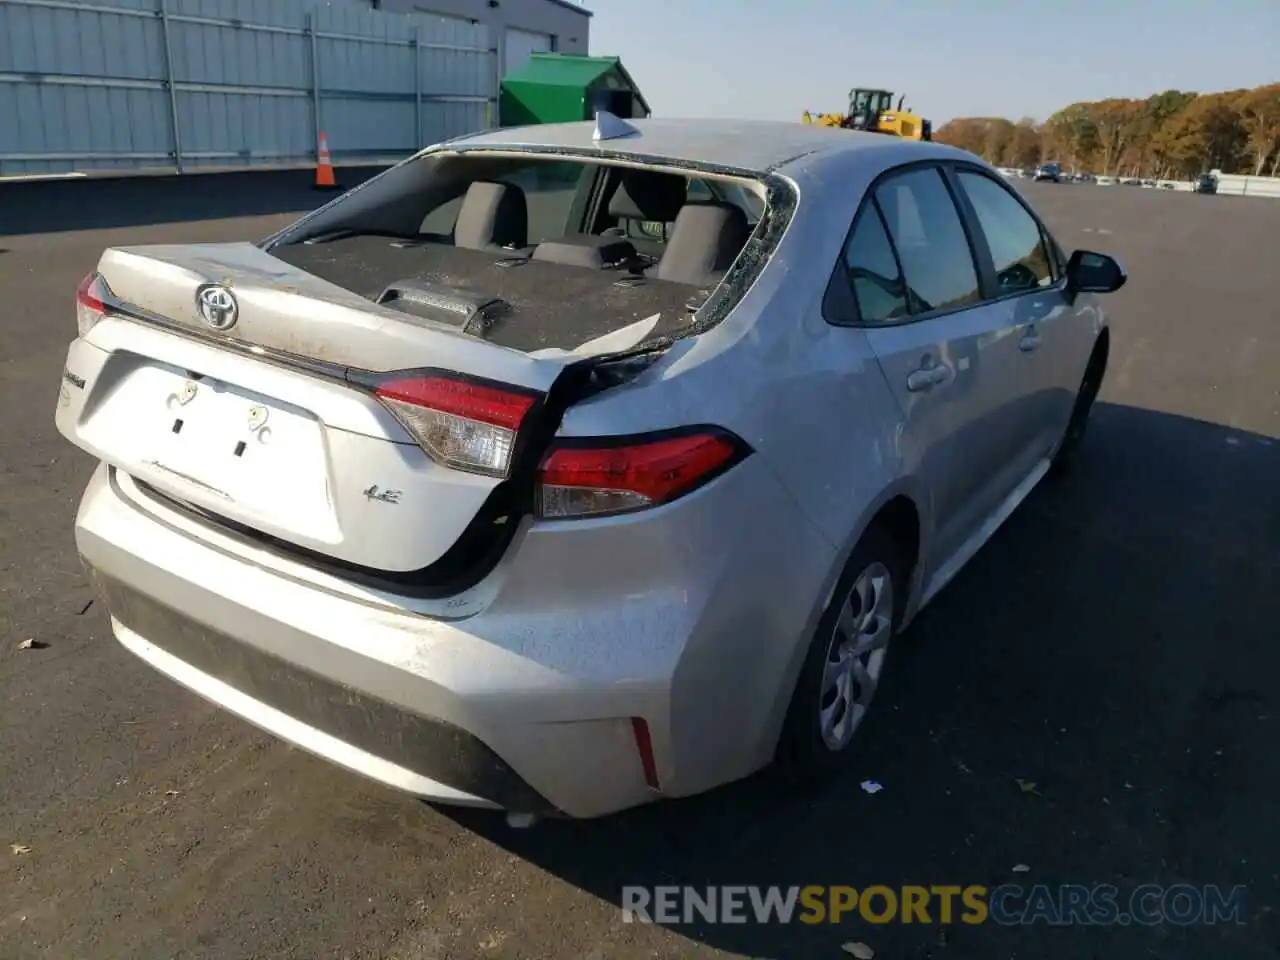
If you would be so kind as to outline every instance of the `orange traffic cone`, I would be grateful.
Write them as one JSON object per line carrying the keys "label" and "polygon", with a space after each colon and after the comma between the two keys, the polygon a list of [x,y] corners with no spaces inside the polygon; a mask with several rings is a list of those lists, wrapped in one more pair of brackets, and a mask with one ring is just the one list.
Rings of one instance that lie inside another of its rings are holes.
{"label": "orange traffic cone", "polygon": [[316,189],[325,189],[330,190],[339,189],[335,176],[328,145],[327,136],[323,131],[319,133],[318,156],[314,185]]}

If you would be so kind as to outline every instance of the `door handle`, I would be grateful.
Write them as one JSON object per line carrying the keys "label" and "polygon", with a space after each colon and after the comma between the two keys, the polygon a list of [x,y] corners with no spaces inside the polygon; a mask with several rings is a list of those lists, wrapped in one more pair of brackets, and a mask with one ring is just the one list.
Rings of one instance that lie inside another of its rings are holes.
{"label": "door handle", "polygon": [[912,392],[920,392],[945,382],[949,376],[949,371],[947,367],[942,365],[924,366],[910,373],[907,378],[907,389]]}
{"label": "door handle", "polygon": [[1019,347],[1022,352],[1031,352],[1037,349],[1041,344],[1041,339],[1034,327],[1027,327],[1019,342]]}

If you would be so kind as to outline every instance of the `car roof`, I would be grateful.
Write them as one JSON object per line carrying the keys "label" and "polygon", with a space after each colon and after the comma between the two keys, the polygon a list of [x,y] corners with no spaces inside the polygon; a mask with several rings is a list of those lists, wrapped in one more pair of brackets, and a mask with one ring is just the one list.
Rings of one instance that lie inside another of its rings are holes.
{"label": "car roof", "polygon": [[627,137],[593,141],[594,121],[501,128],[449,140],[447,147],[521,148],[534,147],[586,153],[603,150],[624,156],[663,158],[701,165],[727,167],[762,173],[777,170],[805,158],[882,150],[917,151],[917,156],[954,155],[952,148],[879,134],[782,121],[673,119],[639,119],[626,121],[639,132]]}

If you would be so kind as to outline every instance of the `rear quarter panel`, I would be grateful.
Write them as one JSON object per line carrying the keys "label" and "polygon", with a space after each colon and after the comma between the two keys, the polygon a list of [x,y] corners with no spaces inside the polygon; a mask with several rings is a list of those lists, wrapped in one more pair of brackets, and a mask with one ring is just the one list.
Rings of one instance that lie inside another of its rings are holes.
{"label": "rear quarter panel", "polygon": [[[792,635],[773,638],[778,647],[767,663],[779,690],[761,730],[764,743],[774,743],[811,632],[855,543],[878,508],[900,492],[913,498],[920,512],[922,531],[928,531],[929,501],[914,479],[916,457],[903,436],[901,414],[862,331],[832,326],[822,317],[822,295],[863,192],[882,166],[870,164],[864,172],[841,164],[809,164],[793,176],[801,198],[796,215],[764,272],[723,323],[698,337],[679,342],[638,380],[571,408],[564,417],[560,434],[576,436],[631,434],[693,424],[712,424],[735,431],[777,479],[780,492],[790,500],[777,508],[811,527],[826,545],[820,569],[802,602],[808,616],[794,619]],[[807,560],[779,555],[771,563],[808,565]],[[776,602],[766,593],[755,598],[741,597],[743,604]],[[744,510],[739,522],[747,526],[761,521]]]}

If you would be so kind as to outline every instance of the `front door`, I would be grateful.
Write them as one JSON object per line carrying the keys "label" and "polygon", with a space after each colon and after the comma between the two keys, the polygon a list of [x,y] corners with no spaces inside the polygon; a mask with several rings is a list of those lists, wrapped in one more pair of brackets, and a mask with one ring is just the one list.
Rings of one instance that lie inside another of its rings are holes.
{"label": "front door", "polygon": [[960,168],[955,178],[967,198],[989,249],[997,283],[997,299],[993,306],[1004,310],[1016,336],[1022,358],[1019,373],[1024,382],[1023,412],[1018,421],[1018,459],[1025,474],[1034,468],[1036,462],[1047,455],[1064,433],[1091,345],[1090,337],[1080,335],[1091,327],[1077,321],[1078,307],[1067,300],[1062,270],[1040,224],[1014,192],[993,177],[976,169]]}

